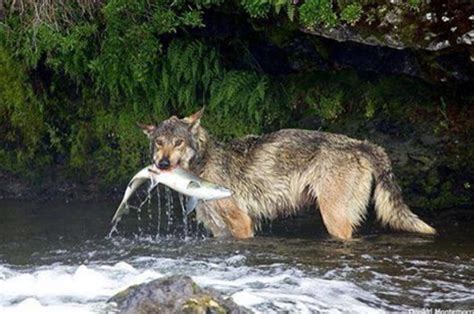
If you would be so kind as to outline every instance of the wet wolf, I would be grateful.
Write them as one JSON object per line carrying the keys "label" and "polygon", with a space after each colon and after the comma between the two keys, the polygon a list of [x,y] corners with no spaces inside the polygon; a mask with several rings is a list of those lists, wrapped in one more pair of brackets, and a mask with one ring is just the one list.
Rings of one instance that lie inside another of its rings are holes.
{"label": "wet wolf", "polygon": [[182,119],[173,116],[157,125],[139,125],[150,140],[153,163],[163,171],[180,165],[205,179],[231,189],[234,193],[232,197],[200,204],[196,209],[197,218],[215,237],[232,236],[240,239],[252,237],[263,219],[273,219],[282,215],[291,215],[308,206],[318,207],[327,231],[334,237],[345,240],[351,238],[356,227],[360,225],[366,216],[369,203],[373,202],[377,218],[383,224],[397,230],[427,234],[436,234],[435,230],[413,213],[403,201],[401,191],[394,179],[390,159],[382,148],[370,142],[353,139],[343,135],[299,129],[285,129],[272,133],[259,136],[249,136],[224,143],[214,140],[200,124],[204,109]]}

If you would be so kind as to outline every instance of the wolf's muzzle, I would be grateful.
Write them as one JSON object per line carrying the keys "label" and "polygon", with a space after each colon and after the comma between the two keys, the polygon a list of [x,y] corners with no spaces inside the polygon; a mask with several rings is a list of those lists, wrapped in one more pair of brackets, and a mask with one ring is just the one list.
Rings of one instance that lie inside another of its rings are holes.
{"label": "wolf's muzzle", "polygon": [[169,168],[170,166],[170,160],[167,158],[165,157],[161,159],[158,163],[158,165],[157,165],[160,170],[165,170]]}

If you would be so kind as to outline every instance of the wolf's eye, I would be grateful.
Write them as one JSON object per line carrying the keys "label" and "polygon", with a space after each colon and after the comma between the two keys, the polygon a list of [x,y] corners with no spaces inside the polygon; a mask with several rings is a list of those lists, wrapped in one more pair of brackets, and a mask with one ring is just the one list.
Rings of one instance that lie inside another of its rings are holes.
{"label": "wolf's eye", "polygon": [[177,139],[174,144],[175,144],[175,147],[181,146],[183,144],[183,140],[181,139]]}
{"label": "wolf's eye", "polygon": [[157,140],[155,143],[157,147],[163,146],[163,141],[161,140]]}

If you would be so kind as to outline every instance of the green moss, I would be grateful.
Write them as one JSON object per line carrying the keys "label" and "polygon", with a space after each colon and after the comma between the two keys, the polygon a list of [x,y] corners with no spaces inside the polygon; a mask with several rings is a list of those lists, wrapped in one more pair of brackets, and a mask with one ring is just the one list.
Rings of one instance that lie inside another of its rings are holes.
{"label": "green moss", "polygon": [[200,288],[193,280],[192,284],[193,294],[199,293],[197,292],[200,291]]}
{"label": "green moss", "polygon": [[315,49],[319,56],[320,56],[324,59],[328,60],[330,56],[330,49],[322,42],[321,42],[320,38],[313,36],[312,36],[307,39],[311,42],[311,43]]}
{"label": "green moss", "polygon": [[114,302],[120,302],[125,299],[126,299],[128,295],[136,289],[139,285],[132,285],[127,288],[115,294],[113,297]]}
{"label": "green moss", "polygon": [[454,192],[454,188],[453,183],[449,182],[444,182],[440,187],[438,194],[427,202],[427,206],[434,208],[438,208],[442,209],[449,208],[453,206],[453,204],[466,205],[470,203],[469,198],[465,195],[458,195]]}
{"label": "green moss", "polygon": [[355,24],[360,18],[362,14],[362,6],[358,3],[352,3],[343,8],[340,14],[341,20],[342,20],[350,24]]}
{"label": "green moss", "polygon": [[188,299],[183,305],[182,309],[184,313],[211,313],[224,314],[228,312],[224,307],[214,300],[211,296],[204,295]]}
{"label": "green moss", "polygon": [[[0,46],[0,135],[2,139],[0,146],[0,152],[2,156],[3,167],[13,172],[20,172],[23,170],[21,164],[25,163],[30,164],[32,160],[36,157],[42,145],[41,140],[45,133],[46,129],[44,124],[43,111],[43,106],[34,96],[32,90],[31,85],[28,81],[25,69],[17,62],[11,58],[11,55],[7,49]],[[41,167],[46,158],[37,158],[35,164],[36,167]],[[30,166],[30,174],[34,168]]]}
{"label": "green moss", "polygon": [[301,24],[307,27],[315,27],[321,25],[327,28],[330,28],[336,26],[338,22],[337,16],[333,10],[332,0],[306,0],[299,8],[299,12],[300,20]]}
{"label": "green moss", "polygon": [[416,9],[420,7],[419,6],[424,2],[421,0],[408,0],[408,4],[412,9]]}
{"label": "green moss", "polygon": [[314,114],[326,120],[335,120],[342,112],[344,110],[342,102],[344,92],[340,91],[335,93],[325,95],[321,93],[307,93],[304,99],[305,103],[309,104],[309,110],[308,114]]}
{"label": "green moss", "polygon": [[424,188],[425,192],[429,195],[432,194],[436,191],[437,187],[440,182],[440,181],[437,169],[433,169],[428,172],[427,177],[424,183]]}
{"label": "green moss", "polygon": [[294,38],[299,32],[298,25],[295,23],[285,21],[283,24],[278,27],[274,27],[268,28],[267,26],[264,30],[269,39],[276,45],[280,47],[284,47],[287,43],[291,42]]}

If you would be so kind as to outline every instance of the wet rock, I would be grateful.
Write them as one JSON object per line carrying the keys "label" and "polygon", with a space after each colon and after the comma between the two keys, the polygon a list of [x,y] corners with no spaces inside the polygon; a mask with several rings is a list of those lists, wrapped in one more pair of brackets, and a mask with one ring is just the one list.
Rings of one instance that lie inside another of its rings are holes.
{"label": "wet rock", "polygon": [[469,56],[466,54],[447,54],[438,56],[434,61],[435,66],[434,73],[438,74],[440,80],[446,80],[450,79],[462,82],[466,82],[470,80],[474,77],[474,68],[472,65],[473,62],[469,60]]}
{"label": "wet rock", "polygon": [[112,297],[108,302],[116,304],[119,313],[129,314],[152,313],[196,313],[194,314],[214,313],[218,314],[225,313],[239,314],[252,312],[236,304],[230,299],[226,299],[218,292],[212,289],[199,287],[190,277],[183,275],[173,275],[146,283],[130,287]]}
{"label": "wet rock", "polygon": [[378,121],[376,121],[374,129],[380,132],[384,133],[393,137],[397,137],[402,138],[408,140],[413,132],[413,126],[405,121],[402,120],[390,119],[385,118]]}
{"label": "wet rock", "polygon": [[291,70],[286,53],[281,49],[271,43],[267,41],[260,41],[257,43],[252,43],[249,48],[250,48],[250,52],[255,60],[257,65],[266,73],[273,75],[285,75],[290,74]]}
{"label": "wet rock", "polygon": [[330,59],[337,64],[339,64],[352,67],[360,71],[368,71],[385,74],[404,74],[415,77],[422,77],[422,75],[418,61],[412,51],[408,50],[399,50],[382,47],[372,47],[365,45],[350,43],[342,43],[330,54]]}
{"label": "wet rock", "polygon": [[191,29],[190,32],[193,36],[197,37],[225,39],[236,37],[238,38],[247,36],[253,32],[251,25],[244,19],[240,16],[235,14],[230,14],[223,12],[217,12],[209,11],[203,17],[205,26]]}
{"label": "wet rock", "polygon": [[288,55],[290,67],[293,71],[326,71],[330,69],[330,65],[329,65],[327,60],[322,57],[320,52],[318,52],[315,46],[308,38],[302,37],[293,37],[292,40],[285,44],[284,49]]}

